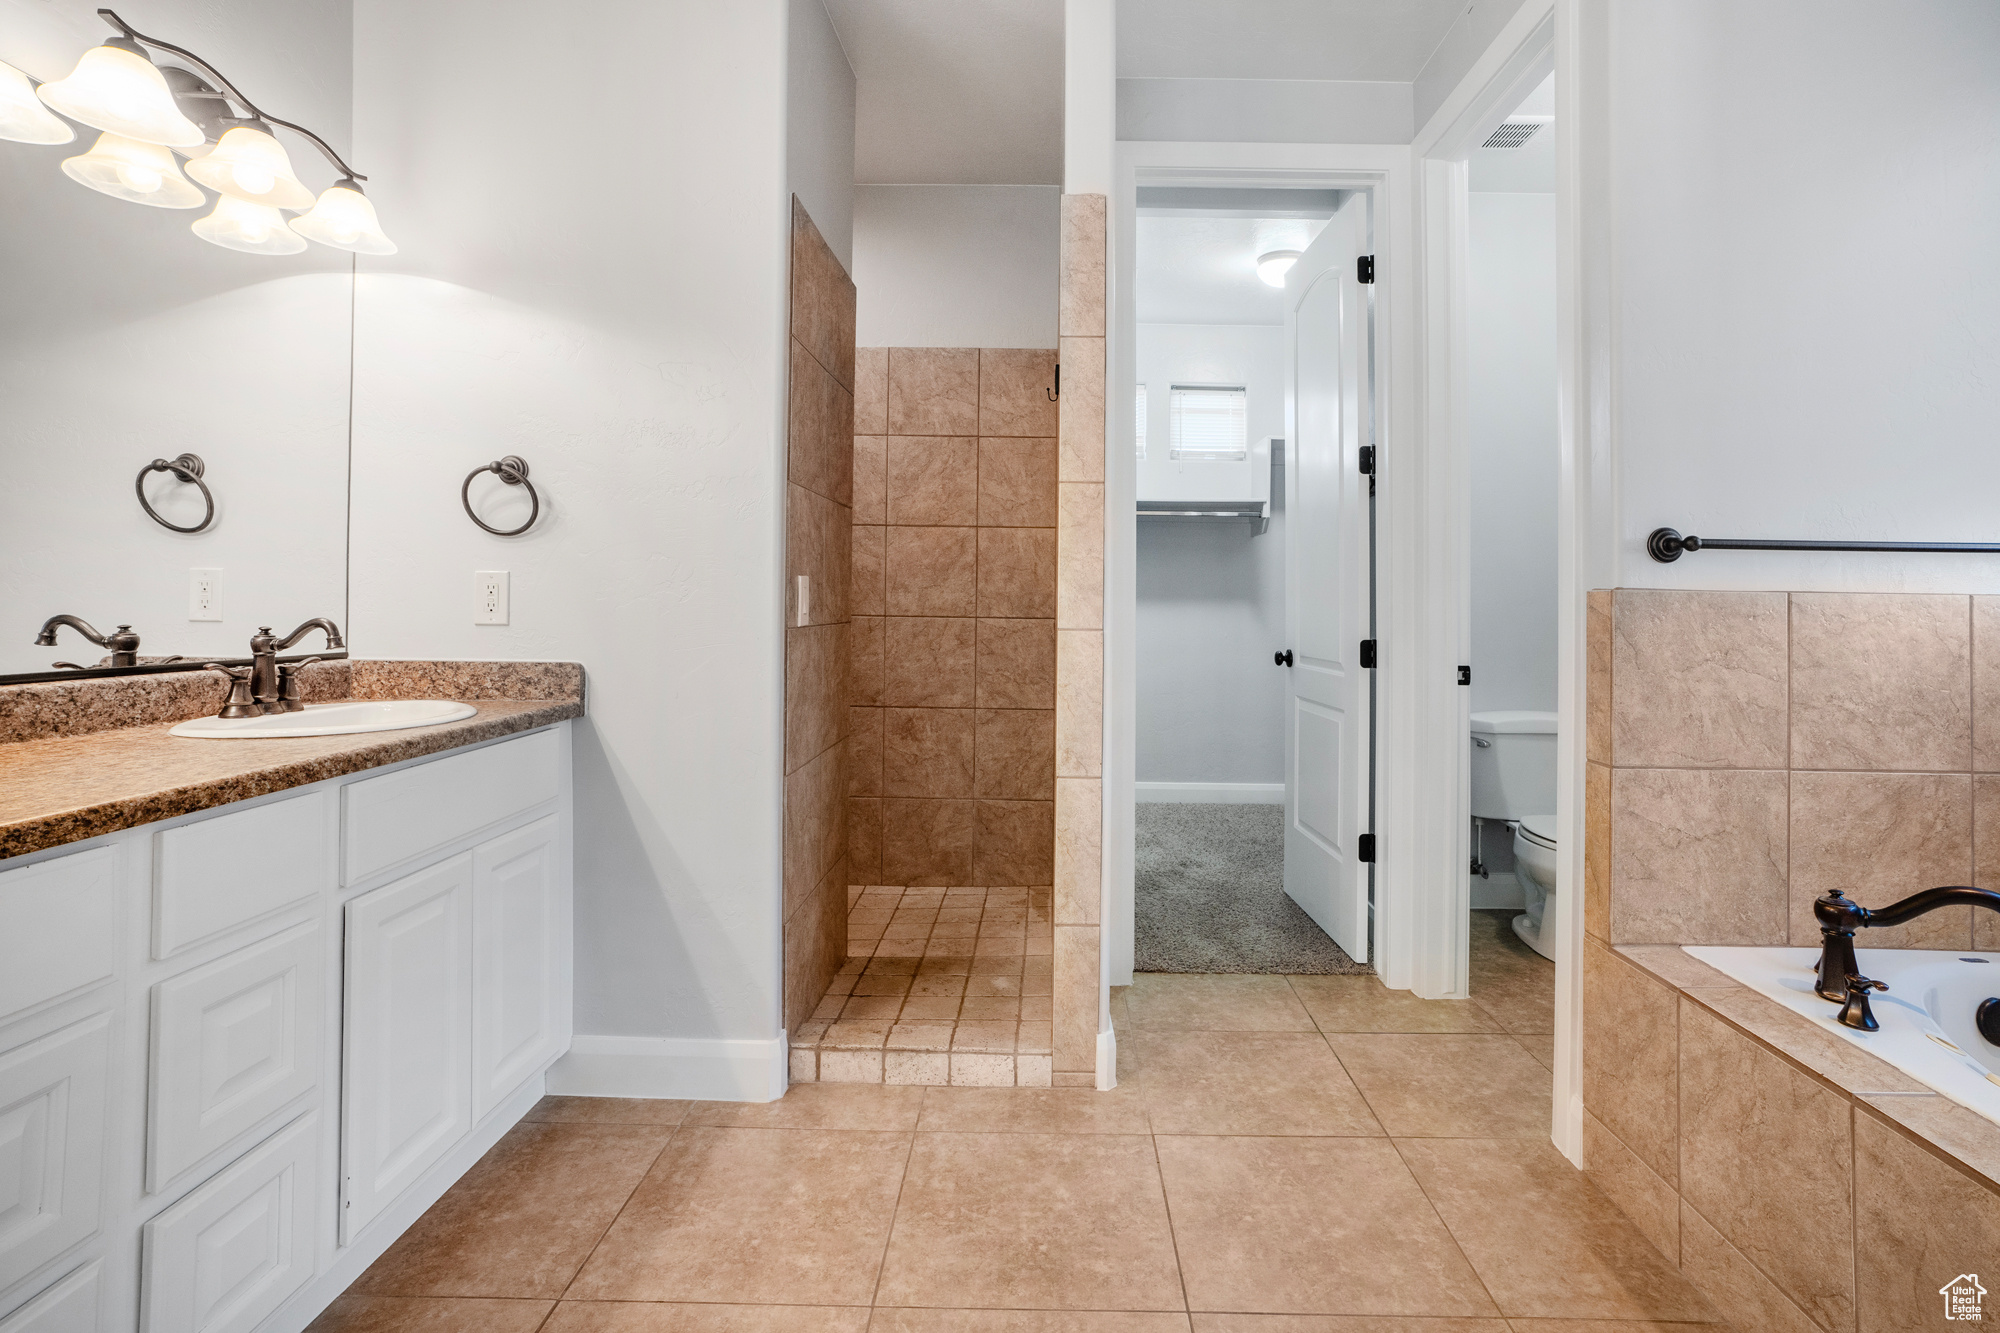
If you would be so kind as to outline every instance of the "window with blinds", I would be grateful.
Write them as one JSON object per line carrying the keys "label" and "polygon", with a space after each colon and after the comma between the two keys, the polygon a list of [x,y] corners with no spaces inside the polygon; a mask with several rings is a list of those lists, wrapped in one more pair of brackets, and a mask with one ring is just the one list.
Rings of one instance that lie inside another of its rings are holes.
{"label": "window with blinds", "polygon": [[1147,435],[1148,429],[1147,406],[1147,387],[1143,382],[1136,386],[1135,421],[1136,457],[1141,460],[1147,458]]}
{"label": "window with blinds", "polygon": [[1247,433],[1246,392],[1243,387],[1174,385],[1170,389],[1171,457],[1176,460],[1243,460],[1247,458]]}

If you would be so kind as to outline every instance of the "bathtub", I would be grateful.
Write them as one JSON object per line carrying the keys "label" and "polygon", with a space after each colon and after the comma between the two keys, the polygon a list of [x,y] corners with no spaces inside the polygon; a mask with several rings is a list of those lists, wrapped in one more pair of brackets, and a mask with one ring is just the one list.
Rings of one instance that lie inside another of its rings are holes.
{"label": "bathtub", "polygon": [[1682,946],[1687,954],[1812,1020],[1823,1029],[1871,1053],[1935,1091],[2000,1123],[2000,1048],[1985,1041],[1975,1026],[1975,1013],[1982,1000],[2000,995],[2000,954],[1856,948],[1860,972],[1889,986],[1888,991],[1871,994],[1872,1008],[1881,1030],[1868,1034],[1837,1023],[1839,1007],[1814,993],[1817,948]]}

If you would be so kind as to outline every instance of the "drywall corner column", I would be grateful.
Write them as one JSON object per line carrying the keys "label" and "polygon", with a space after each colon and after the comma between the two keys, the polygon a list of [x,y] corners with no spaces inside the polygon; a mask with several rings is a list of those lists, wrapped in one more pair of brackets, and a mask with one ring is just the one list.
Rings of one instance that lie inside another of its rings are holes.
{"label": "drywall corner column", "polygon": [[1101,986],[1102,817],[1104,661],[1104,557],[1107,196],[1066,194],[1062,201],[1061,281],[1059,307],[1059,357],[1064,370],[1059,410],[1057,576],[1056,771],[1056,865],[1054,903],[1054,1079],[1057,1086],[1097,1086]]}

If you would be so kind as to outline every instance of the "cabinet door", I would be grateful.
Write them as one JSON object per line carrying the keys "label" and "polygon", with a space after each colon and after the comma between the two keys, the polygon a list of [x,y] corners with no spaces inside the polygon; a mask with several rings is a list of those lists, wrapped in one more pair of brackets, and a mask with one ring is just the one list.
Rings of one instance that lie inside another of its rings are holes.
{"label": "cabinet door", "polygon": [[471,976],[472,858],[469,852],[361,896],[346,905],[341,1240],[346,1243],[465,1134],[471,1127]]}
{"label": "cabinet door", "polygon": [[0,1322],[0,1333],[98,1333],[102,1267],[101,1260],[93,1260],[68,1275]]}
{"label": "cabinet door", "polygon": [[320,927],[309,921],[156,985],[153,990],[152,1056],[147,1185],[153,1191],[313,1088],[318,1078],[324,1025]]}
{"label": "cabinet door", "polygon": [[318,1210],[317,1115],[308,1113],[254,1149],[145,1225],[142,1232],[142,1333],[248,1333],[310,1280],[314,1272],[314,1221]]}
{"label": "cabinet door", "polygon": [[473,1079],[475,1119],[483,1116],[562,1050],[566,1042],[569,930],[566,874],[556,860],[560,845],[558,820],[551,816],[474,849]]}
{"label": "cabinet door", "polygon": [[0,1291],[96,1231],[101,1208],[100,1184],[105,1145],[105,1104],[111,1015],[97,1014],[0,1054]]}

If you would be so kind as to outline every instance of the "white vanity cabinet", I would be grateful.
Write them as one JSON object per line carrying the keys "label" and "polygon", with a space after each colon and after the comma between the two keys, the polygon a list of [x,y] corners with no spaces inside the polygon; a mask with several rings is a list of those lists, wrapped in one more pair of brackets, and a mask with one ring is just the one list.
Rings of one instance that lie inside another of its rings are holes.
{"label": "white vanity cabinet", "polygon": [[570,1037],[572,812],[567,722],[552,727],[320,783],[0,863],[0,1333],[298,1333],[532,1105]]}

